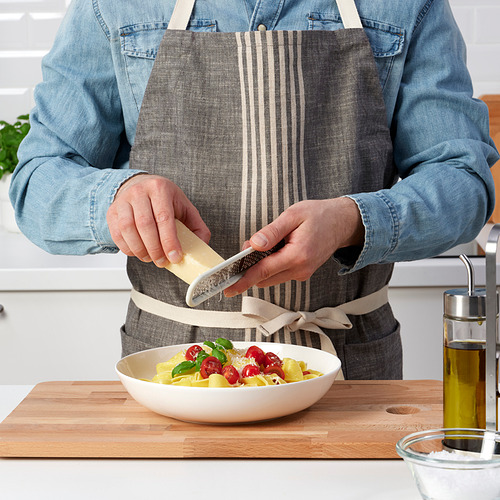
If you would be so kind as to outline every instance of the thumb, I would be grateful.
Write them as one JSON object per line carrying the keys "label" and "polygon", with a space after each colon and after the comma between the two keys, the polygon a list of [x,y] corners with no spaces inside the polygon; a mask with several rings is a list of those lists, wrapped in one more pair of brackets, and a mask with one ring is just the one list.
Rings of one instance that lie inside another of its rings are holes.
{"label": "thumb", "polygon": [[250,238],[250,242],[253,248],[260,251],[265,251],[271,249],[286,237],[290,233],[293,228],[288,227],[285,221],[285,218],[280,217],[260,230]]}

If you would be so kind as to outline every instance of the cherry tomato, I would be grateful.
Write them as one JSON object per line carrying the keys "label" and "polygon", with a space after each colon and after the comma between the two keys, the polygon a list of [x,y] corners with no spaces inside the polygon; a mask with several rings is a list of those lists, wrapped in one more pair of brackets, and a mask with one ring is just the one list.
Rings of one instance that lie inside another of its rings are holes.
{"label": "cherry tomato", "polygon": [[271,352],[267,352],[265,355],[263,363],[265,367],[267,367],[273,365],[281,366],[282,364],[282,360],[275,354]]}
{"label": "cherry tomato", "polygon": [[208,378],[212,374],[222,374],[222,364],[216,357],[212,356],[207,356],[202,362],[200,368],[200,373],[203,378]]}
{"label": "cherry tomato", "polygon": [[309,374],[312,372],[308,371],[304,371],[302,372],[304,376]]}
{"label": "cherry tomato", "polygon": [[256,346],[252,346],[250,347],[249,347],[245,355],[245,357],[250,358],[254,358],[257,363],[257,364],[261,365],[264,361],[265,354],[263,350]]}
{"label": "cherry tomato", "polygon": [[197,356],[199,352],[203,350],[201,346],[197,345],[192,346],[187,349],[185,356],[186,359],[191,361],[195,361]]}
{"label": "cherry tomato", "polygon": [[228,365],[223,368],[222,373],[222,374],[227,380],[231,385],[235,384],[239,381],[240,377],[238,370],[232,365]]}
{"label": "cherry tomato", "polygon": [[268,365],[264,370],[264,374],[277,374],[280,378],[284,379],[285,375],[283,370],[280,366],[276,365]]}
{"label": "cherry tomato", "polygon": [[242,370],[242,378],[246,378],[258,375],[260,374],[260,369],[259,367],[255,365],[250,364],[245,366]]}

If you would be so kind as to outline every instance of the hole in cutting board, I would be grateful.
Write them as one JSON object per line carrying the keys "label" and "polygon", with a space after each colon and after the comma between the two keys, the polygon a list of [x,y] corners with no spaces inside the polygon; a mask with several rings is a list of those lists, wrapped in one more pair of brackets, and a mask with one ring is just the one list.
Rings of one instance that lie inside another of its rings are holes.
{"label": "hole in cutting board", "polygon": [[387,412],[391,414],[402,415],[406,415],[415,414],[421,411],[420,410],[420,409],[415,407],[409,406],[399,406],[395,407],[390,407],[386,409],[386,413]]}

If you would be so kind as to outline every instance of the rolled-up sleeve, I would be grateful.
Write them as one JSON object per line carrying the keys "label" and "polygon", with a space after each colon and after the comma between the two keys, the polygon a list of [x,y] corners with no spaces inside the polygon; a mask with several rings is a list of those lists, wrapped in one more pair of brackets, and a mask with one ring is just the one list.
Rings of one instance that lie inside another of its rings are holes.
{"label": "rolled-up sleeve", "polygon": [[92,9],[92,2],[76,1],[71,4],[58,32],[53,48],[42,61],[43,81],[35,89],[35,106],[30,115],[31,130],[18,151],[19,163],[12,180],[10,194],[19,227],[34,243],[51,253],[66,254],[80,254],[117,251],[109,232],[106,221],[106,212],[119,186],[137,171],[128,170],[128,153],[130,147],[125,137],[121,103],[116,80],[108,35]]}
{"label": "rolled-up sleeve", "polygon": [[355,260],[351,258],[351,262],[342,258],[345,252],[336,255],[345,266],[343,272],[350,272],[370,264],[414,260],[435,256],[458,244],[473,240],[488,220],[493,210],[495,201],[494,186],[490,168],[500,158],[489,136],[488,110],[483,102],[473,98],[472,84],[466,66],[465,45],[453,17],[447,1],[435,0],[430,8],[422,13],[411,37],[391,127],[394,149],[394,160],[401,180],[391,188],[374,193],[364,193],[352,195],[360,210],[365,228],[365,245]]}

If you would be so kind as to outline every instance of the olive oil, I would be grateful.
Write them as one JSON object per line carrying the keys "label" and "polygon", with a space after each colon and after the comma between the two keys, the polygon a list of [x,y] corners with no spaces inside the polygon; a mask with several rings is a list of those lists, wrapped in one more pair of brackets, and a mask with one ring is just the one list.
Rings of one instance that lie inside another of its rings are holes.
{"label": "olive oil", "polygon": [[444,346],[444,372],[443,376],[444,390],[444,427],[485,428],[486,422],[485,409],[486,405],[485,386],[485,373],[486,345],[484,341],[470,340],[453,340]]}

